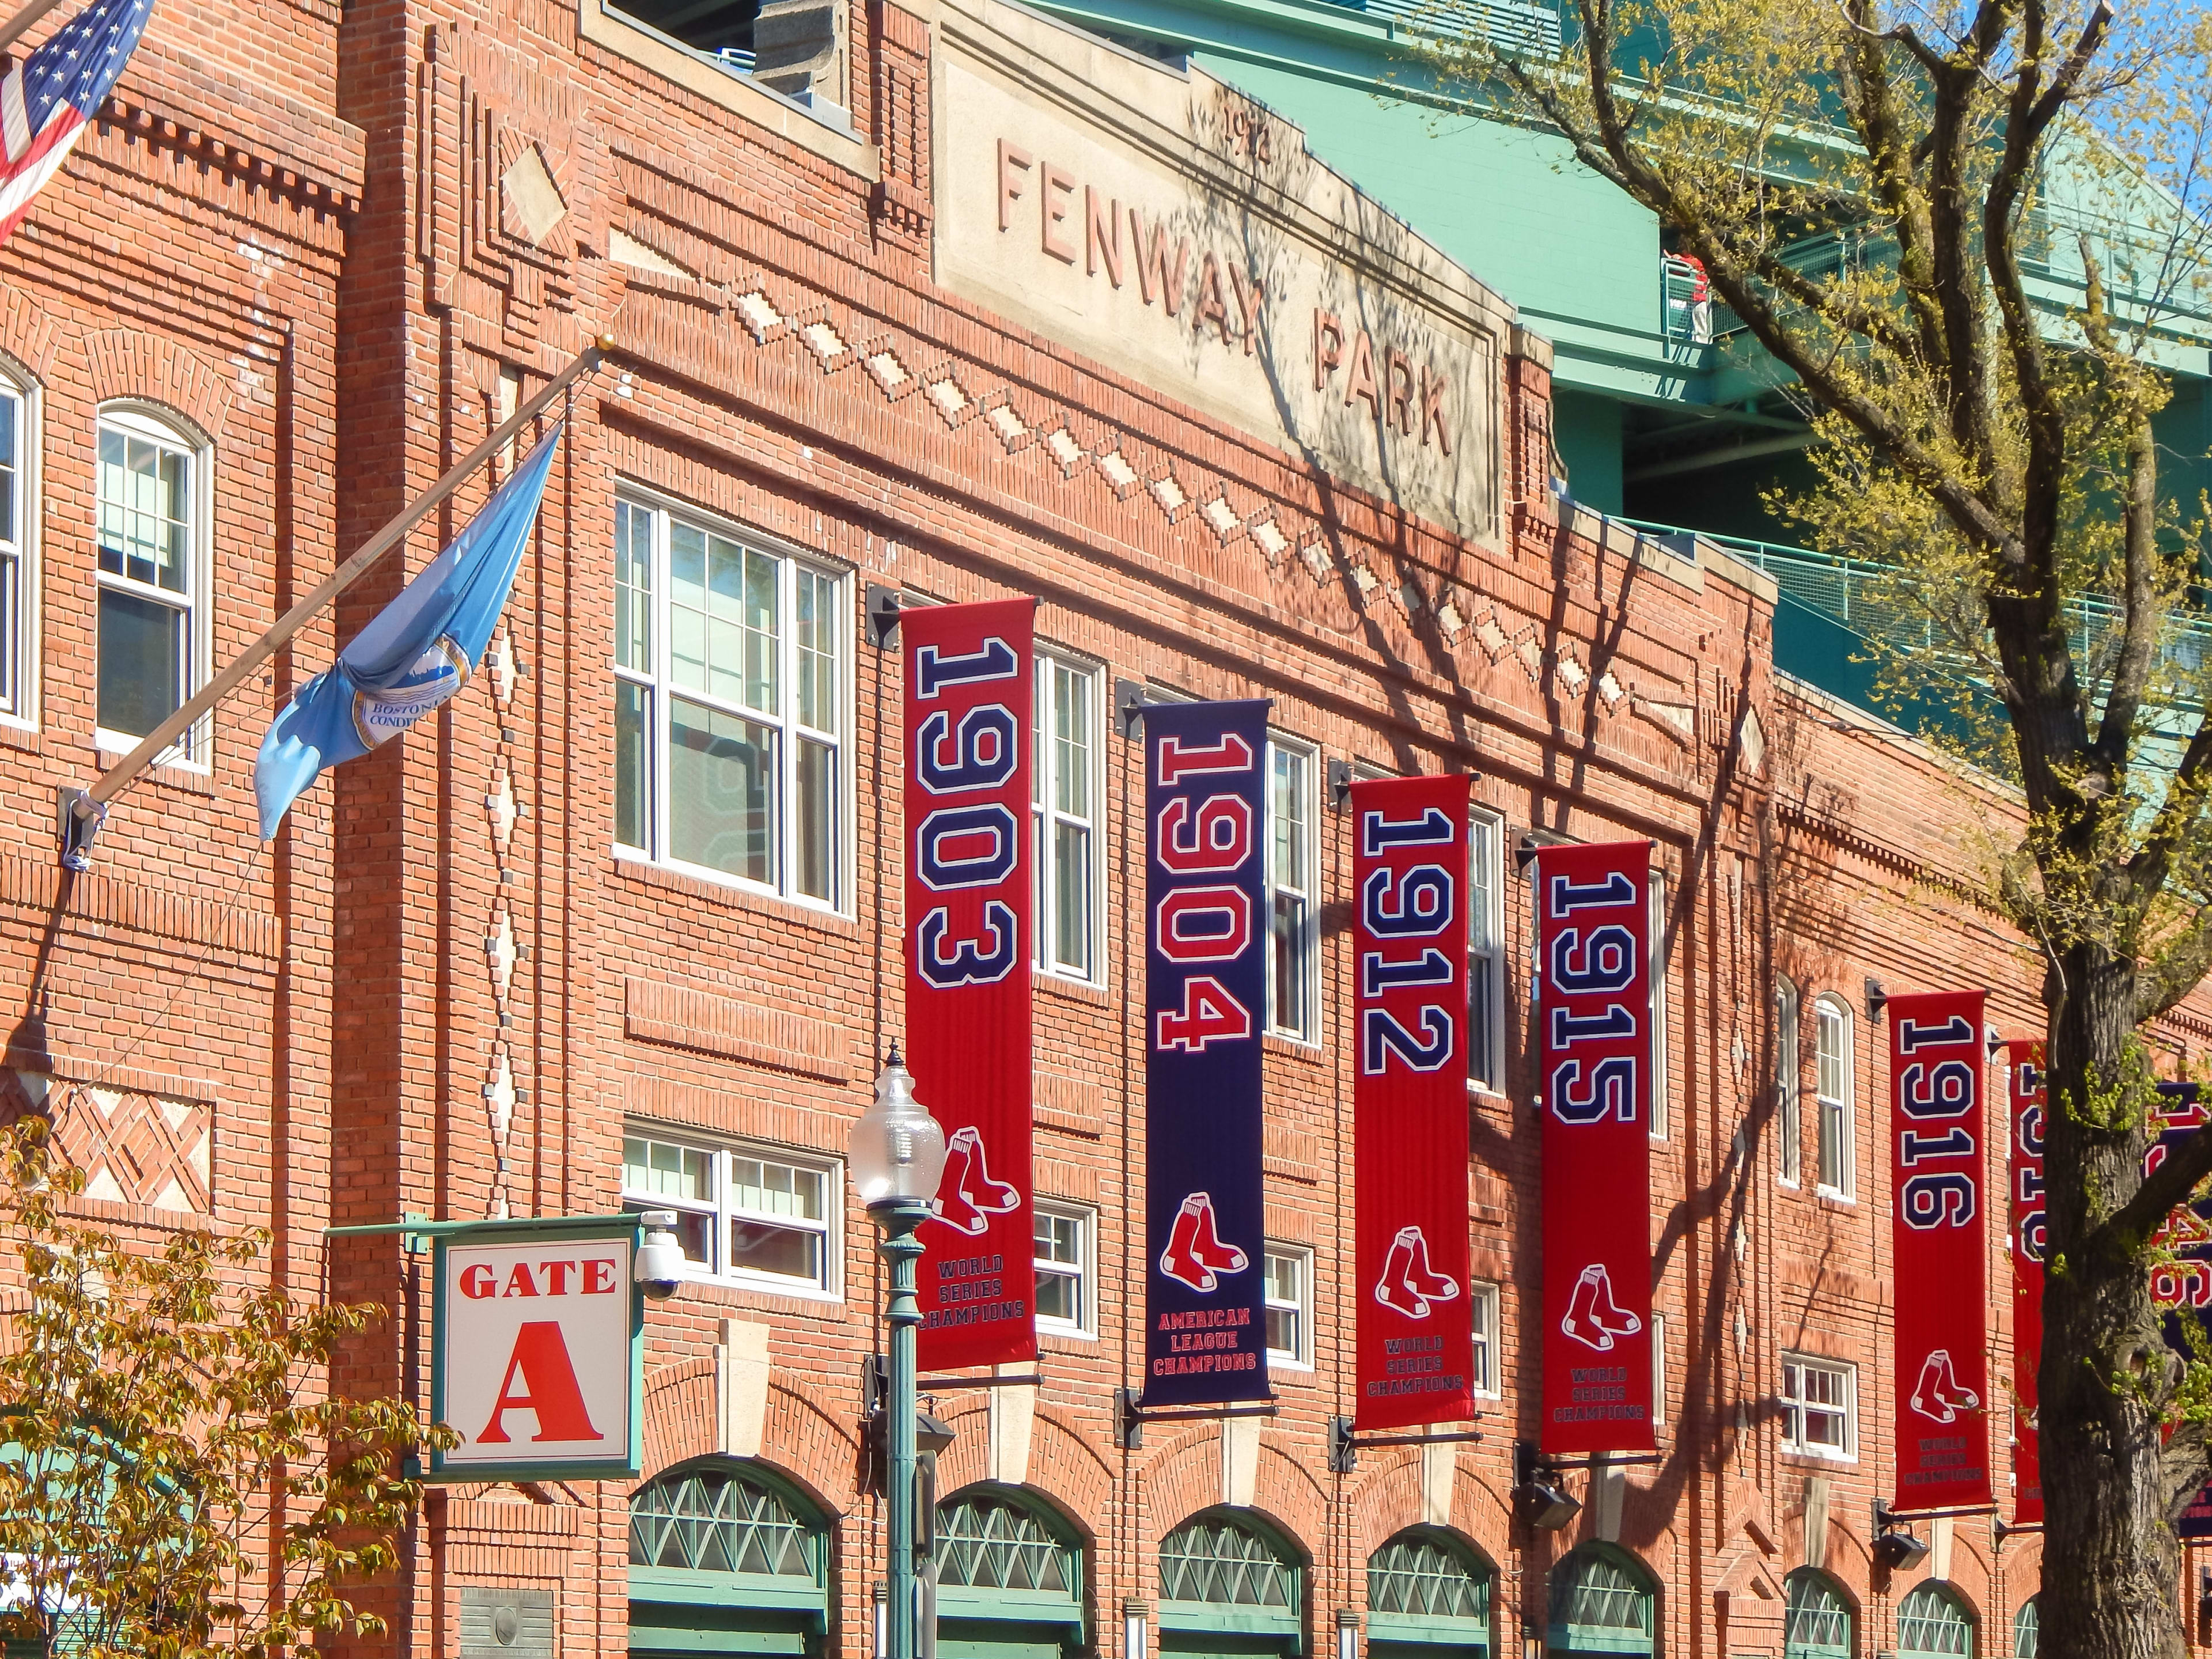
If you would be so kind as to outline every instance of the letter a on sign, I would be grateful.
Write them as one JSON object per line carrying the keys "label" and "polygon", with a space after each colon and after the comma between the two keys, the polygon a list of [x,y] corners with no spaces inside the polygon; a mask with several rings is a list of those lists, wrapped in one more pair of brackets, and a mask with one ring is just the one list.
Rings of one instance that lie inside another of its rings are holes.
{"label": "letter a on sign", "polygon": [[617,1478],[641,1472],[641,1415],[639,1408],[641,1304],[632,1276],[633,1220],[580,1218],[574,1229],[519,1231],[493,1223],[439,1240],[434,1313],[434,1415],[461,1435],[459,1444],[433,1455],[432,1478],[474,1481],[548,1478]]}

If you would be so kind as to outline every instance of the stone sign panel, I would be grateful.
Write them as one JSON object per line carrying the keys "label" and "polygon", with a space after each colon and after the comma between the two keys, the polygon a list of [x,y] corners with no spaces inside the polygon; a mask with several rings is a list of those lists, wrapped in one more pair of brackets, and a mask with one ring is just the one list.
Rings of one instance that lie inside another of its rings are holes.
{"label": "stone sign panel", "polygon": [[1176,71],[996,0],[952,0],[938,13],[935,266],[944,285],[1142,382],[1285,449],[1301,460],[1473,538],[1490,540],[1498,529],[1498,349],[1512,319],[1506,304],[1306,151],[1300,130],[1199,70]]}

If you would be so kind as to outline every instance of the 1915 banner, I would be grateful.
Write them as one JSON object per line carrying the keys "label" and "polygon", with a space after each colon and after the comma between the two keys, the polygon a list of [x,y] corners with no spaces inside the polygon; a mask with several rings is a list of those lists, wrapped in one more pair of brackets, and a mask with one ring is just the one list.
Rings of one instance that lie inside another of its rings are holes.
{"label": "1915 banner", "polygon": [[907,1053],[917,1096],[945,1127],[950,1152],[931,1220],[921,1228],[920,1363],[932,1368],[972,1366],[1035,1357],[1031,1143],[1031,1004],[1032,854],[1030,849],[1033,599],[906,610],[901,619],[906,666]]}
{"label": "1915 banner", "polygon": [[2009,1162],[2014,1318],[2014,1322],[2015,1421],[2013,1462],[2015,1525],[2033,1524],[2043,1520],[2037,1411],[2046,1235],[2043,1171],[2045,1093],[2041,1042],[2015,1039],[2006,1045],[2011,1139]]}
{"label": "1915 banner", "polygon": [[1457,1420],[1471,1413],[1472,1330],[1468,1295],[1468,1212],[1466,1024],[1467,1019],[1468,778],[1398,778],[1352,785],[1355,840],[1355,1202],[1357,1222],[1357,1427],[1382,1430]]}
{"label": "1915 banner", "polygon": [[1269,933],[1264,878],[1266,701],[1149,705],[1145,711],[1148,837],[1146,1021],[1147,1296],[1145,1404],[1204,1404],[1267,1397],[1261,1170],[1261,1054]]}
{"label": "1915 banner", "polygon": [[1654,1449],[1649,1128],[1652,1057],[1648,841],[1540,848],[1534,861],[1540,1027],[1545,1331],[1541,1449],[1548,1455]]}
{"label": "1915 banner", "polygon": [[[2212,1334],[2212,1197],[2179,1205],[2151,1243],[2164,1254],[2152,1271],[2152,1300],[2162,1309],[2166,1344],[2177,1352],[2193,1360]],[[2159,1135],[2146,1156],[2145,1174],[2157,1168],[2174,1148],[2212,1120],[2212,1109],[2202,1099],[2199,1086],[2191,1083],[2160,1083],[2157,1119]],[[2202,1488],[2179,1516],[2176,1530],[2184,1539],[2212,1539],[2212,1484]]]}
{"label": "1915 banner", "polygon": [[1892,1104],[1889,1134],[1894,1213],[1897,1510],[1913,1510],[1984,1504],[1990,1501],[1986,1310],[1984,992],[1963,991],[1899,996],[1888,1000]]}

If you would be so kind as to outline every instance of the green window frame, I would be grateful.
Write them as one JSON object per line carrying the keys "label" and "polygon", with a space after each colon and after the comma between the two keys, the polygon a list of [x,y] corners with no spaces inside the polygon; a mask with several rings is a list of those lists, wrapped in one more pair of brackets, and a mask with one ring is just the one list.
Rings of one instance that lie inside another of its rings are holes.
{"label": "green window frame", "polygon": [[2039,1613],[2038,1597],[2030,1597],[2019,1609],[2014,1620],[2014,1659],[2038,1659]]}
{"label": "green window frame", "polygon": [[1416,1527],[1393,1535],[1370,1556],[1367,1565],[1367,1631],[1370,1645],[1381,1650],[1416,1644],[1474,1659],[1486,1659],[1491,1645],[1492,1604],[1495,1571],[1467,1541],[1442,1528]]}
{"label": "green window frame", "polygon": [[1290,1547],[1273,1530],[1244,1512],[1220,1508],[1194,1516],[1170,1532],[1159,1545],[1159,1621],[1164,1646],[1188,1646],[1172,1639],[1179,1633],[1189,1637],[1261,1638],[1264,1650],[1290,1650],[1298,1645],[1303,1623],[1304,1571]]}
{"label": "green window frame", "polygon": [[1849,1603],[1834,1583],[1824,1573],[1805,1567],[1788,1575],[1784,1622],[1784,1659],[1851,1659],[1854,1649],[1854,1617]]}
{"label": "green window frame", "polygon": [[1961,1598],[1943,1585],[1930,1583],[1917,1586],[1899,1604],[1898,1613],[1898,1659],[1971,1659],[1976,1650],[1974,1618]]}
{"label": "green window frame", "polygon": [[1638,1560],[1614,1546],[1588,1545],[1571,1553],[1553,1568],[1550,1580],[1548,1650],[1553,1653],[1654,1656],[1656,1652],[1656,1582]]}
{"label": "green window frame", "polygon": [[1074,1528],[1042,1500],[1008,1486],[986,1486],[967,1487],[939,1503],[933,1554],[939,1659],[1003,1659],[1015,1653],[1051,1655],[1084,1644],[1084,1553]]}
{"label": "green window frame", "polygon": [[818,1656],[828,1626],[828,1528],[817,1510],[787,1481],[757,1462],[716,1457],[679,1466],[636,1487],[630,1499],[629,1558],[630,1650],[632,1654]]}

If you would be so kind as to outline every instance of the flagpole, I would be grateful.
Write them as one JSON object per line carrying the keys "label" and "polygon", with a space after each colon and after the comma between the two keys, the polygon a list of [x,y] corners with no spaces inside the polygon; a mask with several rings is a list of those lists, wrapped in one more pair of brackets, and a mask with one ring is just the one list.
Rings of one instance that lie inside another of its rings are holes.
{"label": "flagpole", "polygon": [[4,51],[40,20],[59,5],[63,0],[30,0],[30,3],[26,5],[4,24],[0,24],[0,51]]}
{"label": "flagpole", "polygon": [[90,846],[112,799],[137,778],[193,724],[307,626],[313,618],[468,478],[480,465],[578,380],[598,368],[614,345],[609,334],[588,347],[443,475],[428,490],[411,502],[208,683],[87,789],[64,789],[60,816],[61,857],[64,867],[80,871],[88,867]]}

